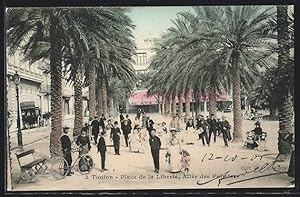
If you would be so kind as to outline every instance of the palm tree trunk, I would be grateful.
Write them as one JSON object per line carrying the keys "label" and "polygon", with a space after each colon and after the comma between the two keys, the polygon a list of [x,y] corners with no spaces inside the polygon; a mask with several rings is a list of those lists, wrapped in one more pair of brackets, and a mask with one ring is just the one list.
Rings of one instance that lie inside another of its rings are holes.
{"label": "palm tree trunk", "polygon": [[[292,127],[293,105],[291,97],[288,95],[289,91],[288,89],[286,92],[283,92],[283,103],[279,111],[279,129],[278,146],[279,154],[276,159],[282,161],[286,159],[288,155],[291,151],[290,143],[285,141],[285,137],[292,131]],[[284,68],[288,67],[289,59],[289,45],[288,40],[289,42],[288,27],[288,6],[284,5],[277,5],[277,20],[278,42],[278,66],[284,70]]]}
{"label": "palm tree trunk", "polygon": [[75,101],[74,105],[75,111],[74,126],[73,133],[75,136],[79,135],[80,132],[82,127],[83,122],[82,109],[82,80],[81,76],[77,73],[76,78],[74,82],[74,95]]}
{"label": "palm tree trunk", "polygon": [[185,115],[187,118],[190,117],[190,110],[191,112],[190,107],[190,102],[189,95],[189,91],[185,91]]}
{"label": "palm tree trunk", "polygon": [[61,40],[59,39],[61,35],[58,31],[59,27],[59,23],[57,18],[51,14],[50,19],[50,65],[51,73],[50,71],[51,83],[50,87],[51,91],[51,111],[52,115],[51,120],[50,148],[50,154],[52,158],[56,156],[61,156],[61,146],[60,139],[62,132],[63,109],[62,86],[63,83],[62,78],[62,66],[61,61],[62,57],[61,53],[62,47]]}
{"label": "palm tree trunk", "polygon": [[113,113],[113,100],[112,96],[108,96],[108,111],[109,115],[112,115]]}
{"label": "palm tree trunk", "polygon": [[216,91],[214,87],[209,87],[209,103],[210,107],[209,110],[209,114],[214,114],[216,117],[217,113],[216,115],[217,111],[217,106],[216,95]]}
{"label": "palm tree trunk", "polygon": [[96,96],[95,92],[96,88],[96,78],[95,65],[93,64],[91,64],[89,72],[89,116],[90,120],[91,118],[93,119],[95,115],[96,109]]}
{"label": "palm tree trunk", "polygon": [[165,100],[164,96],[162,96],[161,105],[162,116],[163,115],[165,115],[165,106],[164,102]]}
{"label": "palm tree trunk", "polygon": [[102,115],[100,114],[103,114],[103,100],[102,87],[101,82],[98,83],[97,94],[97,102],[98,100],[97,105],[97,113],[98,117]]}
{"label": "palm tree trunk", "polygon": [[167,117],[170,112],[170,99],[167,97],[165,97],[165,109]]}
{"label": "palm tree trunk", "polygon": [[172,95],[172,114],[175,115],[176,115],[176,95],[174,92]]}
{"label": "palm tree trunk", "polygon": [[178,98],[179,102],[178,106],[179,104],[179,116],[182,117],[183,115],[183,100],[181,92],[179,93],[178,94]]}
{"label": "palm tree trunk", "polygon": [[233,134],[233,142],[241,142],[242,140],[242,122],[241,103],[241,90],[240,83],[241,85],[240,76],[240,70],[238,64],[238,55],[236,52],[233,57],[233,66],[234,68],[233,73],[234,71],[233,76],[232,82],[233,84],[233,121],[234,125]]}
{"label": "palm tree trunk", "polygon": [[160,96],[159,94],[157,98],[158,104],[158,113],[161,114],[162,114],[160,102]]}
{"label": "palm tree trunk", "polygon": [[105,79],[104,78],[102,85],[102,90],[101,88],[102,96],[103,100],[102,98],[103,112],[104,116],[106,117],[108,112],[108,103],[107,88],[107,83]]}

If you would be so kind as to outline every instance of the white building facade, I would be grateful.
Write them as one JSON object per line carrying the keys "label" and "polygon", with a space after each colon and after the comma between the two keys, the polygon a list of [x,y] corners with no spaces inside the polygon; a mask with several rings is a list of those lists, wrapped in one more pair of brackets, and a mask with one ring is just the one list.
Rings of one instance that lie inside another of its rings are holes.
{"label": "white building facade", "polygon": [[138,75],[138,73],[143,73],[147,72],[148,68],[149,67],[151,62],[151,58],[155,55],[154,46],[154,45],[157,40],[157,38],[138,38],[135,40],[137,48],[135,56],[133,57],[135,61],[135,65],[134,63],[133,66]]}
{"label": "white building facade", "polygon": [[[30,66],[29,63],[30,62],[22,61],[22,56],[17,53],[9,57],[7,54],[7,73],[6,77],[7,81],[7,110],[11,111],[11,115],[12,121],[11,130],[17,130],[17,105],[16,90],[16,86],[14,82],[13,77],[17,70],[20,77],[19,92],[19,100],[20,104],[29,102],[34,103],[35,107],[39,108],[41,116],[46,113],[51,112],[51,105],[50,101],[51,97],[50,84],[51,84],[50,75],[50,66],[48,62],[44,61],[38,61]],[[63,124],[68,126],[73,127],[74,111],[74,96],[73,85],[66,81],[67,76],[64,76],[63,81]],[[87,110],[88,105],[87,90],[89,88],[83,88],[83,112]],[[21,128],[24,128],[21,111],[20,109]],[[84,116],[88,115],[88,113],[84,113]]]}

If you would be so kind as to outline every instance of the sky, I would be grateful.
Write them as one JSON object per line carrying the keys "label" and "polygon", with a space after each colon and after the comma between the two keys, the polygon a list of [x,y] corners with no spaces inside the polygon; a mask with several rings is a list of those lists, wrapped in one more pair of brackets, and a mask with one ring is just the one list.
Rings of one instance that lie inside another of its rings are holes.
{"label": "sky", "polygon": [[128,13],[129,17],[132,19],[133,23],[136,27],[134,31],[134,34],[136,38],[156,38],[160,37],[161,33],[166,31],[169,27],[173,26],[171,20],[172,19],[176,19],[176,13],[180,12],[181,11],[185,11],[192,10],[192,7],[186,6],[179,6],[181,7],[173,6],[168,6],[158,7],[154,6],[150,7],[151,6],[147,7],[133,7],[131,8],[131,12]]}

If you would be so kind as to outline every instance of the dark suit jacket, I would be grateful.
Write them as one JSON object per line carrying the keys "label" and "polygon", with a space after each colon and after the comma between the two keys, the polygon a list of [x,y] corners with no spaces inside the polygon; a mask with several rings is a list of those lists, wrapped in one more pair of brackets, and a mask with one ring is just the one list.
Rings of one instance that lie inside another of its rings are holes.
{"label": "dark suit jacket", "polygon": [[229,130],[231,127],[231,126],[227,120],[223,120],[225,121],[221,121],[220,126],[222,128],[220,128],[222,132],[225,131]]}
{"label": "dark suit jacket", "polygon": [[152,137],[152,135],[149,140],[149,145],[150,143],[151,150],[160,150],[161,144],[160,138],[156,136]]}
{"label": "dark suit jacket", "polygon": [[61,140],[61,144],[64,154],[65,152],[70,153],[71,149],[71,143],[70,138],[66,135],[62,135],[60,139]]}
{"label": "dark suit jacket", "polygon": [[212,131],[216,131],[217,129],[218,124],[216,119],[209,119],[208,122],[210,126],[210,130]]}
{"label": "dark suit jacket", "polygon": [[131,128],[132,130],[131,125],[127,124],[128,125],[124,125],[122,131],[123,129],[123,135],[127,135],[131,133]]}
{"label": "dark suit jacket", "polygon": [[146,127],[149,131],[151,129],[152,131],[153,127],[153,123],[154,124],[153,120],[149,119],[150,120],[146,120]]}
{"label": "dark suit jacket", "polygon": [[97,147],[98,148],[98,152],[102,151],[106,151],[107,149],[106,150],[106,145],[105,140],[103,136],[102,135],[99,139]]}
{"label": "dark suit jacket", "polygon": [[114,126],[111,130],[111,132],[110,136],[113,140],[114,141],[120,140],[120,136],[117,134],[121,134],[121,132],[119,128],[118,127],[114,128]]}
{"label": "dark suit jacket", "polygon": [[197,120],[196,129],[200,129],[198,128],[202,127],[202,129],[205,129],[206,126],[210,127],[211,126],[207,123],[208,122],[204,120],[202,121],[198,119]]}
{"label": "dark suit jacket", "polygon": [[92,128],[92,134],[94,135],[98,135],[99,133],[99,121],[97,120],[93,120],[91,124]]}
{"label": "dark suit jacket", "polygon": [[101,126],[104,131],[105,128],[105,121],[104,123],[105,120],[106,119],[101,117],[99,121],[99,126]]}

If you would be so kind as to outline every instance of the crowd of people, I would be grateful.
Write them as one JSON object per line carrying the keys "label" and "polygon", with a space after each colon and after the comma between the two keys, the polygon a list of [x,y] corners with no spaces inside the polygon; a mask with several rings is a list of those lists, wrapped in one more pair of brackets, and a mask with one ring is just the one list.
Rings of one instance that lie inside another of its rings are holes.
{"label": "crowd of people", "polygon": [[[183,124],[178,115],[174,115],[168,128],[166,122],[154,123],[150,116],[139,110],[138,110],[137,114],[132,122],[128,114],[125,117],[121,112],[118,120],[114,120],[111,118],[106,119],[103,114],[99,118],[94,116],[94,119],[84,125],[79,136],[74,136],[77,145],[79,145],[82,149],[81,154],[87,154],[91,148],[91,140],[96,147],[101,161],[100,171],[108,170],[105,167],[105,162],[107,147],[111,145],[114,149],[114,155],[120,155],[120,143],[121,137],[123,134],[124,144],[127,150],[134,153],[144,153],[147,147],[147,140],[149,145],[154,165],[154,170],[157,174],[159,171],[159,156],[162,149],[165,153],[165,160],[169,167],[169,172],[174,173],[182,171],[188,173],[189,171],[191,156],[188,151],[182,148],[186,145],[194,145],[199,139],[199,143],[203,146],[209,146],[217,141],[217,136],[222,135],[225,149],[229,146],[229,141],[232,139],[230,130],[231,126],[224,114],[221,119],[212,114],[208,117],[204,118],[204,115],[199,115],[196,119],[189,117]],[[254,129],[259,132],[260,125]],[[67,159],[68,163],[71,159],[69,154]],[[62,142],[63,147],[67,147]]]}

